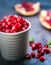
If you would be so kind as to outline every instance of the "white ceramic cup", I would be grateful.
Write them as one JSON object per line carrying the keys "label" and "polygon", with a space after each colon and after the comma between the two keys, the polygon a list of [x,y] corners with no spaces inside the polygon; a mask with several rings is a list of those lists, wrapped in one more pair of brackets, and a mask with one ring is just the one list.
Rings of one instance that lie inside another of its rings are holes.
{"label": "white ceramic cup", "polygon": [[29,33],[29,31],[31,27],[31,23],[30,22],[26,20],[29,24],[29,27],[25,30],[20,32],[14,33],[8,33],[0,32],[0,36],[1,40],[0,38],[1,42],[1,53],[2,57],[8,60],[12,60],[13,61],[21,59],[24,57],[25,57],[28,45]]}

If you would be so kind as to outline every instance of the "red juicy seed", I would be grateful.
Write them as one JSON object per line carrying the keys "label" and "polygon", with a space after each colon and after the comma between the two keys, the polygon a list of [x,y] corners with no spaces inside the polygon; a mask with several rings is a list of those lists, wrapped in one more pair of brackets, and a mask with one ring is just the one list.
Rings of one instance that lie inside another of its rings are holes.
{"label": "red juicy seed", "polygon": [[41,62],[45,61],[45,57],[43,56],[41,56],[40,59],[40,61],[43,61]]}
{"label": "red juicy seed", "polygon": [[25,29],[25,27],[22,27],[22,31],[26,30]]}
{"label": "red juicy seed", "polygon": [[44,47],[48,48],[48,44],[45,44]]}
{"label": "red juicy seed", "polygon": [[42,49],[40,53],[42,54],[40,55],[44,55],[45,53],[46,52]]}
{"label": "red juicy seed", "polygon": [[33,58],[35,57],[35,53],[33,52],[31,52],[32,59]]}
{"label": "red juicy seed", "polygon": [[11,31],[9,29],[5,29],[5,32],[8,33]]}
{"label": "red juicy seed", "polygon": [[2,31],[2,27],[0,25],[0,31]]}
{"label": "red juicy seed", "polygon": [[47,16],[51,16],[51,12],[47,12]]}
{"label": "red juicy seed", "polygon": [[50,49],[48,48],[46,48],[46,54],[49,54],[50,53]]}
{"label": "red juicy seed", "polygon": [[42,43],[38,42],[36,45],[37,49],[42,48]]}
{"label": "red juicy seed", "polygon": [[21,24],[20,23],[16,23],[15,26],[18,30],[21,26]]}
{"label": "red juicy seed", "polygon": [[6,28],[5,28],[1,31],[6,32]]}
{"label": "red juicy seed", "polygon": [[7,16],[4,16],[3,21],[5,21],[6,23]]}
{"label": "red juicy seed", "polygon": [[38,53],[40,53],[42,49],[43,48],[39,48],[38,51]]}
{"label": "red juicy seed", "polygon": [[35,54],[36,59],[37,58],[40,58],[41,54],[39,53]]}
{"label": "red juicy seed", "polygon": [[1,20],[0,22],[0,26],[2,24]]}
{"label": "red juicy seed", "polygon": [[29,27],[26,25],[24,25],[25,29],[27,29]]}
{"label": "red juicy seed", "polygon": [[6,23],[5,22],[1,22],[3,23],[1,24],[3,28],[5,27]]}
{"label": "red juicy seed", "polygon": [[33,43],[34,45],[34,42],[29,42],[29,44],[31,47]]}
{"label": "red juicy seed", "polygon": [[45,19],[47,23],[51,26],[51,17],[49,20]]}
{"label": "red juicy seed", "polygon": [[36,50],[36,44],[32,44],[32,50]]}
{"label": "red juicy seed", "polygon": [[12,24],[11,20],[10,22],[9,20],[7,23],[8,26],[11,26]]}
{"label": "red juicy seed", "polygon": [[12,33],[17,31],[17,29],[14,25],[10,31]]}
{"label": "red juicy seed", "polygon": [[26,59],[31,59],[31,55],[30,54],[26,54]]}

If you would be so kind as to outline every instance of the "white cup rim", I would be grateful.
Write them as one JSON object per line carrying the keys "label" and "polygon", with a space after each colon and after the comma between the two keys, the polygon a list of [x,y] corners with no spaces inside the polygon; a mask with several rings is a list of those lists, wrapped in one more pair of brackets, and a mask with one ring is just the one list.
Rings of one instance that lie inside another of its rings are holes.
{"label": "white cup rim", "polygon": [[14,33],[10,33],[0,32],[1,34],[8,35],[18,35],[23,33],[27,31],[31,28],[31,24],[26,18],[25,21],[29,23],[29,27],[25,30],[20,32]]}

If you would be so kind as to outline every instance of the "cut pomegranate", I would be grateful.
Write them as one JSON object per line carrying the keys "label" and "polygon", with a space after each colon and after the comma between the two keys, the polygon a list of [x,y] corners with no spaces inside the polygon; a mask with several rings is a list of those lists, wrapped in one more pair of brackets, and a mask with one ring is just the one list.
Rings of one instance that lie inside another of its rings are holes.
{"label": "cut pomegranate", "polygon": [[51,27],[51,12],[47,12],[47,17],[46,15],[45,20]]}

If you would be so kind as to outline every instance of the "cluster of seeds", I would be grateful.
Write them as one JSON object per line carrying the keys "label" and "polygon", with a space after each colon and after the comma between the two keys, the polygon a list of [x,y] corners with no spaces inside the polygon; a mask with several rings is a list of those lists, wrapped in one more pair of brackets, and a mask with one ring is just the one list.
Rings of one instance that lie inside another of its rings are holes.
{"label": "cluster of seeds", "polygon": [[22,5],[23,9],[24,7],[26,11],[33,11],[35,9],[33,7],[34,3],[27,2],[23,2]]}
{"label": "cluster of seeds", "polygon": [[[34,41],[32,37],[29,41],[29,44],[32,50],[33,51],[29,54],[26,54],[26,58],[28,59],[35,58],[39,58],[41,62],[42,60],[42,62],[45,61],[46,58],[45,58],[44,54],[48,54],[51,53],[51,50],[48,48],[48,44],[45,44],[43,47],[42,43],[39,43],[41,42],[35,43]],[[37,53],[34,52],[34,50],[37,50]]]}
{"label": "cluster of seeds", "polygon": [[25,22],[25,18],[24,20],[22,17],[15,15],[11,16],[6,17],[8,16],[6,16],[2,18],[4,19],[0,20],[0,30],[1,32],[12,33],[23,31],[28,28],[29,24],[26,20]]}

